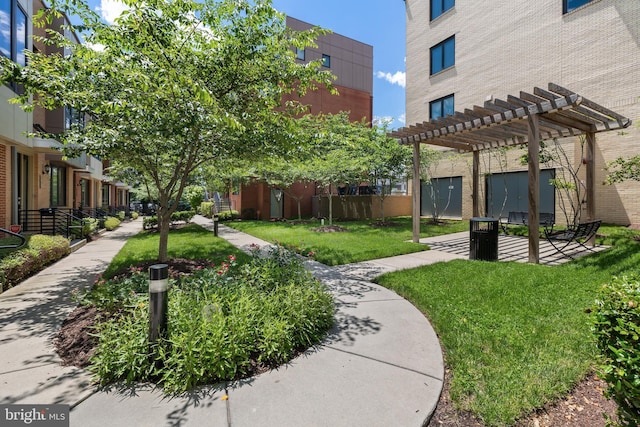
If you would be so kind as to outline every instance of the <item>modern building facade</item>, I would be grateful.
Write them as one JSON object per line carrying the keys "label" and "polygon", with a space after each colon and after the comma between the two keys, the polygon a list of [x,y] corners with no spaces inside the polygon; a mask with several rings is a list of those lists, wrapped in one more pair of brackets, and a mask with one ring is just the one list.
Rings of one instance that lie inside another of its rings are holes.
{"label": "modern building facade", "polygon": [[[478,2],[470,0],[406,0],[407,56],[406,117],[409,124],[422,123],[469,109],[495,99],[505,99],[536,87],[545,88],[551,82],[571,90],[632,120],[635,124],[621,131],[598,133],[594,151],[596,216],[606,222],[621,224],[640,224],[640,183],[632,181],[605,186],[606,164],[619,157],[631,157],[640,153],[640,2],[625,0],[559,0]],[[485,152],[480,162],[484,215],[506,216],[508,210],[526,210],[527,167],[520,162],[525,149]],[[472,215],[470,155],[465,154],[442,161],[430,186],[438,186],[451,199],[448,216],[468,218]],[[549,182],[560,170],[541,165],[541,209],[554,210],[560,223],[563,199]],[[577,165],[584,161],[583,138],[571,137],[557,140],[571,162]],[[428,214],[429,206],[422,200],[422,214]],[[507,191],[508,198],[501,197]]]}
{"label": "modern building facade", "polygon": [[[339,91],[338,95],[332,94],[324,88],[309,92],[300,99],[291,94],[282,101],[297,100],[308,106],[308,114],[335,114],[348,111],[351,121],[365,121],[371,124],[373,99],[373,47],[369,45],[339,34],[331,33],[318,37],[317,47],[296,51],[297,61],[304,63],[316,60],[322,60],[322,66],[335,75],[334,87]],[[272,218],[295,217],[298,213],[298,202],[280,190],[272,188],[261,182],[253,182],[241,186],[239,193],[231,196],[232,207],[248,218],[268,219]],[[301,205],[302,216],[312,215],[312,198],[317,190],[311,186],[305,192],[303,188],[297,189],[293,193],[306,194]],[[298,31],[310,30],[314,25],[287,16],[286,26]],[[300,187],[309,184],[295,184]]]}
{"label": "modern building facade", "polygon": [[[62,211],[67,216],[79,211],[91,212],[99,208],[112,209],[119,207],[124,210],[128,204],[128,187],[121,183],[111,181],[103,172],[103,163],[100,159],[84,154],[77,158],[69,159],[60,151],[61,144],[53,139],[32,138],[29,134],[35,132],[60,133],[74,125],[82,125],[85,117],[69,107],[50,111],[37,108],[32,112],[25,112],[17,105],[7,102],[22,90],[16,85],[0,86],[0,228],[9,229],[11,225],[21,225],[24,232],[37,232],[35,225],[39,224],[42,212]],[[26,64],[24,49],[49,54],[64,54],[60,48],[33,41],[32,35],[44,35],[46,29],[33,26],[32,18],[37,11],[46,7],[41,0],[7,0],[0,3],[0,53],[22,65]],[[76,35],[68,30],[62,30],[67,17],[55,18],[47,28],[65,32],[66,37],[78,43]]]}

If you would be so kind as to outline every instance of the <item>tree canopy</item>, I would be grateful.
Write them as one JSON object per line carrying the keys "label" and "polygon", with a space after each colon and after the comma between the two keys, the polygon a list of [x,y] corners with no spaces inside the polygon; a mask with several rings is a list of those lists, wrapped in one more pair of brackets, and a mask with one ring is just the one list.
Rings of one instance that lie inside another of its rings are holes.
{"label": "tree canopy", "polygon": [[40,135],[60,139],[69,155],[82,151],[110,160],[114,167],[136,172],[144,186],[158,190],[160,240],[159,260],[166,260],[169,217],[176,205],[169,202],[180,198],[190,173],[204,163],[225,158],[250,158],[286,152],[295,144],[295,115],[301,111],[292,101],[282,108],[282,95],[296,91],[301,94],[319,84],[331,87],[332,75],[321,70],[320,63],[296,63],[293,47],[303,48],[314,45],[314,41],[323,31],[317,28],[302,33],[286,28],[285,17],[273,8],[270,0],[211,0],[203,2],[188,0],[123,0],[128,8],[113,25],[106,24],[81,0],[70,0],[66,2],[53,1],[51,9],[41,11],[34,19],[34,25],[44,25],[63,12],[81,19],[83,23],[75,28],[85,36],[86,44],[76,44],[64,37],[64,32],[49,30],[41,42],[64,48],[66,55],[29,52],[27,66],[21,67],[1,56],[0,82],[14,81],[24,86],[26,92],[15,99],[27,109],[72,107],[89,117],[86,126],[75,126],[60,135]]}

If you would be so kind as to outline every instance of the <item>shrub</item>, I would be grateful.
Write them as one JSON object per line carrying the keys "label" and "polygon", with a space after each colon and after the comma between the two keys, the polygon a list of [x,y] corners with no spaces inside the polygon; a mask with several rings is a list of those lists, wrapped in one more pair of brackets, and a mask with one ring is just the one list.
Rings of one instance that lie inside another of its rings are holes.
{"label": "shrub", "polygon": [[333,299],[323,286],[306,271],[296,256],[281,248],[277,248],[265,257],[254,256],[249,263],[239,267],[232,256],[218,267],[203,268],[177,282],[170,280],[167,336],[159,341],[154,357],[149,356],[148,337],[148,297],[143,294],[141,283],[136,279],[102,281],[85,299],[116,314],[98,326],[99,344],[93,359],[92,369],[102,383],[124,380],[128,382],[158,380],[167,392],[182,392],[201,384],[240,378],[248,374],[253,363],[258,362],[271,366],[285,362],[301,351],[320,341],[333,323]]}
{"label": "shrub", "polygon": [[239,214],[237,210],[232,210],[230,211],[224,211],[219,213],[218,216],[220,221],[228,221],[239,218]]}
{"label": "shrub", "polygon": [[602,355],[601,375],[608,384],[606,395],[617,403],[618,409],[619,426],[635,426],[640,425],[640,277],[618,277],[603,287],[596,302],[595,313],[595,332],[597,339],[597,343]]}
{"label": "shrub", "polygon": [[0,260],[0,292],[4,291],[14,286],[26,278],[36,273],[49,264],[62,258],[70,253],[69,240],[61,236],[32,235],[28,241],[26,247],[16,250]]}
{"label": "shrub", "polygon": [[203,201],[204,197],[204,188],[201,186],[192,185],[188,186],[184,189],[184,192],[186,199],[190,205],[190,206],[195,208],[201,205]]}
{"label": "shrub", "polygon": [[[174,225],[173,224],[177,222],[184,222],[189,223],[193,218],[195,211],[191,210],[187,210],[185,211],[177,211],[171,214],[170,224]],[[158,223],[158,216],[150,216],[144,218],[143,223],[143,229],[149,229],[157,227]]]}
{"label": "shrub", "polygon": [[98,219],[92,218],[84,218],[80,220],[72,221],[71,224],[74,228],[71,228],[70,231],[71,237],[75,239],[82,239],[87,237],[96,232],[98,228],[99,223]]}
{"label": "shrub", "polygon": [[111,217],[107,217],[104,222],[104,226],[106,230],[111,231],[115,229],[121,224],[121,220],[117,218]]}
{"label": "shrub", "polygon": [[135,220],[139,217],[139,213],[135,211],[132,211],[130,214],[131,218],[134,220]]}
{"label": "shrub", "polygon": [[124,221],[124,220],[126,216],[126,212],[124,211],[119,211],[118,213],[118,217],[117,217],[120,221]]}
{"label": "shrub", "polygon": [[214,206],[214,202],[202,202],[199,206],[199,213],[204,216],[211,219]]}

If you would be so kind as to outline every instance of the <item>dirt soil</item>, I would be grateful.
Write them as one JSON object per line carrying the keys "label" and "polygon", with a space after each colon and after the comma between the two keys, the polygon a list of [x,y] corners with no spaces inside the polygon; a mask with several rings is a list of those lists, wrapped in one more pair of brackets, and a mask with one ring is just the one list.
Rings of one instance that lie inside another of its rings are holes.
{"label": "dirt soil", "polygon": [[[606,424],[603,412],[614,418],[617,405],[604,397],[603,392],[607,384],[593,374],[582,381],[565,397],[534,412],[516,423],[514,427],[604,427]],[[97,345],[97,338],[92,336],[93,326],[101,314],[92,306],[78,306],[63,323],[54,340],[55,347],[65,366],[87,367]],[[432,427],[448,426],[455,427],[485,427],[483,423],[467,412],[457,410],[450,398],[449,389],[451,376],[448,369],[445,374],[445,384],[435,412],[427,426]],[[207,261],[198,261],[183,259],[172,259],[169,263],[174,270],[182,274],[188,274],[196,267],[206,265]],[[248,376],[256,375],[274,368],[253,361]],[[138,267],[147,268],[156,262],[151,262]]]}

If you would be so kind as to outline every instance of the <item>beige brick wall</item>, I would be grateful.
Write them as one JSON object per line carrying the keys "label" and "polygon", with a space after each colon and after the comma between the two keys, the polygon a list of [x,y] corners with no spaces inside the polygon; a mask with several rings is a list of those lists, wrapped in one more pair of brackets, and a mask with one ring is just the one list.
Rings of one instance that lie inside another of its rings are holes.
{"label": "beige brick wall", "polygon": [[[614,131],[596,134],[596,215],[605,221],[623,224],[640,223],[640,182],[627,182],[611,186],[603,185],[606,163],[620,156],[627,157],[640,154],[640,11],[640,1],[620,0],[594,0],[587,5],[568,14],[562,15],[562,0],[515,1],[511,0],[493,0],[490,7],[473,0],[457,0],[455,7],[433,21],[429,21],[429,1],[407,0],[407,78],[406,103],[407,125],[428,120],[429,101],[454,93],[456,112],[481,104],[490,97],[504,99],[508,94],[518,95],[521,90],[531,92],[536,85],[545,89],[550,81],[558,84],[632,119],[635,123],[623,132]],[[456,37],[455,65],[433,76],[429,76],[429,48],[452,35]],[[453,175],[463,173],[463,216],[471,216],[471,155],[461,157]],[[504,171],[527,170],[511,157]],[[489,163],[487,154],[483,154],[480,167],[490,166],[494,173],[498,162]],[[580,161],[578,152],[573,159]]]}

